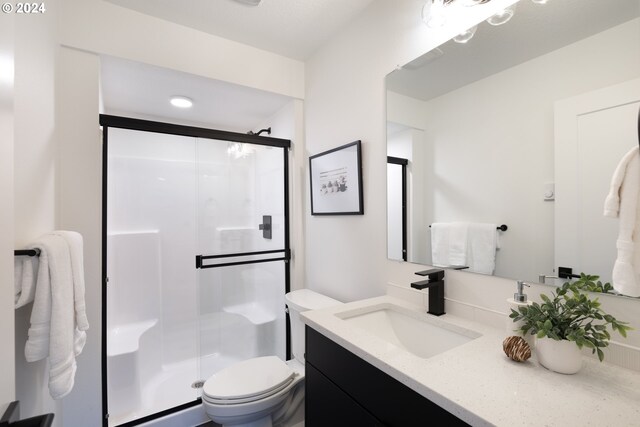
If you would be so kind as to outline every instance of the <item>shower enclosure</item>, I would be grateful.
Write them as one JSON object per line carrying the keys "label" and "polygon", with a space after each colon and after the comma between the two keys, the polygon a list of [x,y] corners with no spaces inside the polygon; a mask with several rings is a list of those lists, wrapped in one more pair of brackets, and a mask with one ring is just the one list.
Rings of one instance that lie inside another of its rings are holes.
{"label": "shower enclosure", "polygon": [[289,355],[284,297],[289,287],[289,258],[287,165],[289,141],[285,140],[109,116],[101,116],[104,143],[103,224],[103,403],[105,427],[134,425],[199,403],[202,382],[216,372],[237,361],[265,355],[276,355],[286,360]]}

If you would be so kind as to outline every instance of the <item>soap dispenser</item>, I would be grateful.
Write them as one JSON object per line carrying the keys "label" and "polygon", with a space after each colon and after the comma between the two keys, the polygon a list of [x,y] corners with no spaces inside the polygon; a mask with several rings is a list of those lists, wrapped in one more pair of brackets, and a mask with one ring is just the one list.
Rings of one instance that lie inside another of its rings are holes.
{"label": "soap dispenser", "polygon": [[[523,281],[517,281],[517,291],[512,298],[506,299],[509,304],[508,316],[511,314],[511,309],[518,311],[519,307],[531,304],[527,299],[527,295],[524,292],[524,286],[531,286]],[[507,336],[522,336],[532,349],[534,345],[534,337],[530,335],[523,336],[519,330],[524,323],[523,319],[515,322],[510,317],[507,317]]]}

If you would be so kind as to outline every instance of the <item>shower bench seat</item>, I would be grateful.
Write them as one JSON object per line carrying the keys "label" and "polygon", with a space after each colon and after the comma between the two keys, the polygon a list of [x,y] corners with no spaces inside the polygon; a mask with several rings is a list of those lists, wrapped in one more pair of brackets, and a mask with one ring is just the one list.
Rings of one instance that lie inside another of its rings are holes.
{"label": "shower bench seat", "polygon": [[148,330],[155,326],[159,320],[155,319],[150,319],[148,320],[142,321],[116,327],[109,331],[109,337],[108,356],[116,356],[136,352],[139,348],[140,337]]}
{"label": "shower bench seat", "polygon": [[223,307],[223,311],[232,314],[241,315],[254,325],[262,325],[276,320],[276,317],[273,311],[268,310],[260,304],[252,303],[247,303],[241,304]]}

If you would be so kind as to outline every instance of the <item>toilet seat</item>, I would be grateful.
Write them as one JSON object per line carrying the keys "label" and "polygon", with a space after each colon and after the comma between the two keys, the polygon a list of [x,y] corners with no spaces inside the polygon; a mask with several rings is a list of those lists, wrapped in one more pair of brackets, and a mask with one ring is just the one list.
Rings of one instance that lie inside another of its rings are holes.
{"label": "toilet seat", "polygon": [[294,380],[296,373],[285,363],[276,356],[266,356],[242,361],[220,371],[207,380],[203,387],[202,400],[212,404],[223,405],[232,405],[252,402],[263,399],[278,393],[289,386]]}

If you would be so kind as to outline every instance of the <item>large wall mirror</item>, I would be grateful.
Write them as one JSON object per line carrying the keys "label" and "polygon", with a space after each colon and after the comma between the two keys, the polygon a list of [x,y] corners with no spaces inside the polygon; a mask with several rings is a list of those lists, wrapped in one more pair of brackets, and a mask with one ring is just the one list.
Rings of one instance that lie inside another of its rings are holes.
{"label": "large wall mirror", "polygon": [[[428,265],[437,265],[509,278],[558,284],[559,267],[571,268],[572,274],[583,272],[610,282],[617,251],[620,219],[603,216],[604,202],[610,190],[612,177],[623,156],[638,145],[638,111],[640,107],[640,2],[636,0],[551,0],[545,4],[528,0],[519,1],[511,21],[499,26],[480,23],[473,37],[464,44],[452,40],[387,75],[388,233],[388,258]],[[625,294],[640,297],[640,289],[631,289]],[[635,231],[640,239],[640,227],[636,218]]]}

